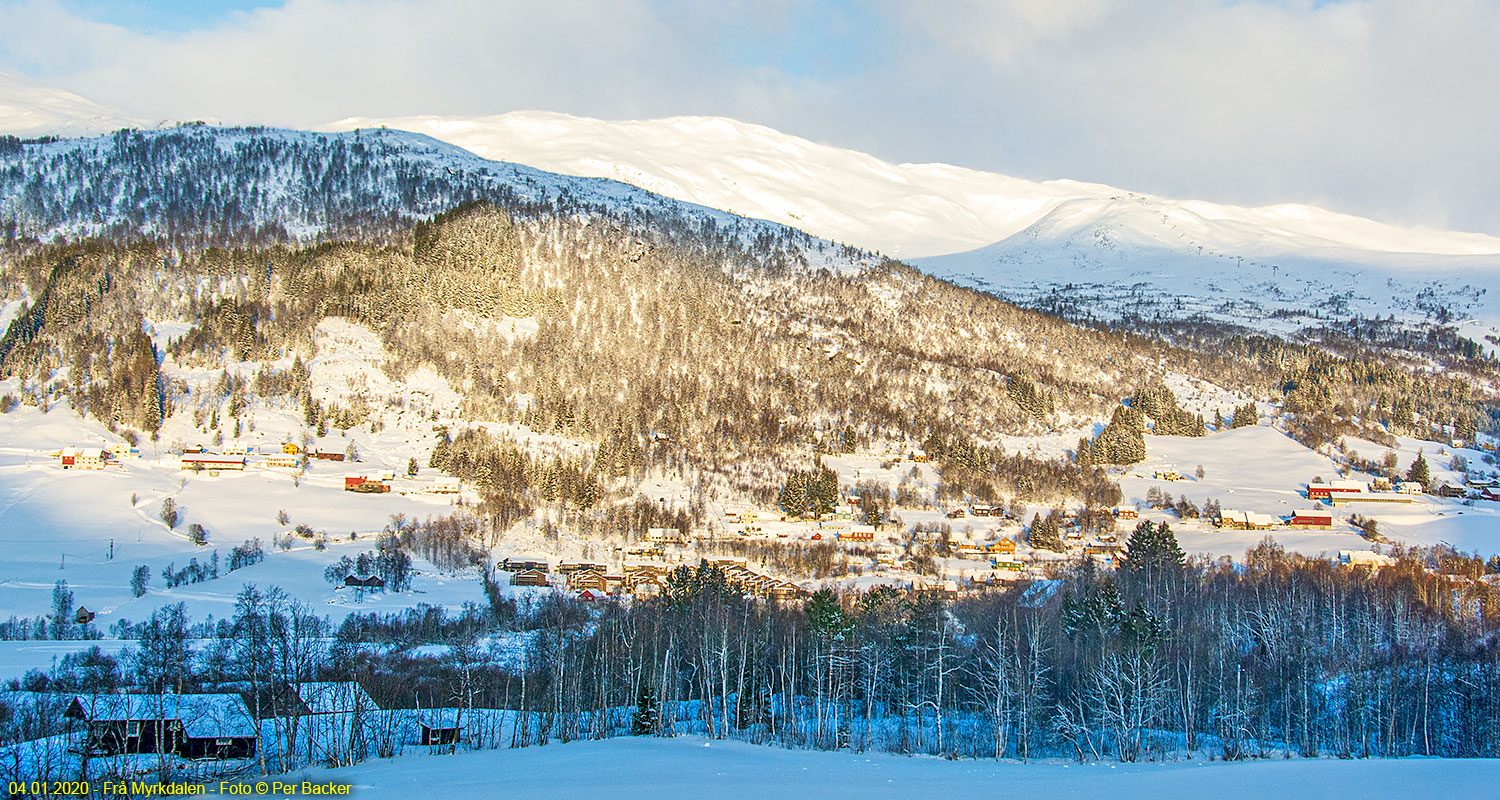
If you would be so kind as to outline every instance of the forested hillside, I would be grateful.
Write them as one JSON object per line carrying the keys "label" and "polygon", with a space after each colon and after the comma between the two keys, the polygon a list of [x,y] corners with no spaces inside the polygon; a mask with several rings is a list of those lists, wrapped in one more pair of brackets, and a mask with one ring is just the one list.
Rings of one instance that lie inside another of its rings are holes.
{"label": "forested hillside", "polygon": [[[1202,435],[1206,426],[1153,383],[1171,374],[1202,378],[1228,390],[1284,401],[1291,431],[1314,447],[1347,434],[1465,436],[1492,424],[1494,364],[1471,353],[1453,353],[1444,375],[1349,339],[1314,346],[1202,327],[1150,336],[1067,323],[780,226],[685,206],[621,184],[561,177],[479,159],[409,134],[381,131],[332,136],[241,129],[187,128],[66,142],[6,142],[0,153],[5,300],[27,298],[0,343],[0,370],[29,378],[23,403],[50,393],[113,425],[153,433],[165,416],[190,409],[236,419],[248,396],[304,405],[310,422],[334,413],[344,428],[360,424],[370,408],[317,408],[305,385],[314,325],[326,316],[342,316],[376,329],[395,358],[385,368],[396,377],[428,365],[461,391],[464,417],[519,422],[597,445],[578,487],[632,473],[648,458],[701,465],[762,500],[773,499],[787,469],[810,469],[812,454],[863,445],[934,446],[935,454],[962,453],[965,493],[1048,503],[1067,497],[1107,502],[1087,477],[1094,464],[1138,461],[1140,432]],[[1006,466],[1000,436],[1070,431],[1081,437],[1072,479],[1039,481],[1014,475],[1043,468]],[[153,365],[167,356],[198,367],[253,368],[254,380],[225,379],[216,397],[165,382]],[[165,322],[186,333],[153,341],[141,331]],[[1116,410],[1141,390],[1138,414]]]}

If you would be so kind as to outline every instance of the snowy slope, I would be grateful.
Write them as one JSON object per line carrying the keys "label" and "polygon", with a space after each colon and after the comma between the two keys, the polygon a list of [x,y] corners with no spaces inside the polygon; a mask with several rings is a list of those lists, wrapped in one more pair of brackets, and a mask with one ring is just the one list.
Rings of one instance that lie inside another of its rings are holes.
{"label": "snowy slope", "polygon": [[119,238],[171,235],[237,241],[280,230],[292,242],[309,243],[322,237],[361,238],[378,235],[382,227],[428,218],[466,202],[483,199],[502,204],[551,206],[559,214],[608,215],[657,230],[694,230],[733,240],[769,258],[768,238],[811,269],[856,270],[877,261],[873,256],[830,245],[791,227],[682,202],[614,180],[560,175],[517,164],[488,160],[425,135],[395,130],[374,130],[337,134],[262,128],[222,128],[195,124],[166,129],[29,144],[0,152],[0,221],[13,221],[23,233],[41,238],[103,236]]}
{"label": "snowy slope", "polygon": [[64,90],[31,86],[8,74],[0,72],[0,133],[26,138],[47,135],[76,136],[91,135],[126,127],[141,127],[146,121]]}
{"label": "snowy slope", "polygon": [[761,126],[721,118],[691,117],[612,122],[541,112],[518,112],[474,119],[429,116],[347,119],[326,126],[331,131],[383,125],[424,133],[484,156],[569,174],[614,178],[683,200],[791,225],[821,237],[907,258],[933,274],[1065,313],[1080,310],[1048,302],[1055,287],[1084,286],[1068,296],[1098,317],[1199,315],[1261,327],[1294,330],[1322,317],[1390,313],[1407,322],[1426,321],[1440,306],[1455,313],[1473,339],[1500,332],[1500,309],[1484,289],[1500,280],[1500,238],[1479,234],[1407,228],[1295,203],[1252,208],[1197,201],[1177,201],[1076,181],[1034,181],[940,164],[892,164],[863,153],[811,142]]}
{"label": "snowy slope", "polygon": [[1441,785],[1447,797],[1486,797],[1500,771],[1494,760],[1481,759],[1268,760],[1236,763],[1192,761],[1167,764],[999,763],[866,753],[802,751],[686,736],[677,738],[633,737],[517,749],[464,752],[453,755],[410,754],[393,759],[374,759],[345,769],[307,769],[307,780],[352,784],[352,793],[367,800],[410,797],[441,785],[451,796],[488,796],[503,784],[506,794],[536,798],[595,797],[653,800],[678,797],[751,798],[880,798],[1017,796],[1176,800],[1201,799],[1207,787],[1222,800],[1276,798],[1353,798],[1387,800],[1430,795],[1432,786]]}
{"label": "snowy slope", "polygon": [[675,198],[798,227],[817,236],[906,258],[969,249],[1020,229],[1068,197],[1108,195],[1109,187],[1065,181],[1041,183],[939,164],[892,164],[863,153],[816,143],[761,126],[715,117],[676,117],[656,120],[612,122],[553,113],[527,111],[474,119],[425,116],[394,118],[351,118],[324,126],[328,131],[385,126],[424,133],[489,158],[517,162],[560,173],[617,179]]}
{"label": "snowy slope", "polygon": [[[1193,314],[1252,326],[1293,329],[1339,317],[1395,314],[1401,321],[1422,322],[1450,313],[1466,335],[1476,339],[1500,332],[1500,297],[1487,294],[1500,280],[1500,256],[1488,251],[1489,238],[1468,234],[1430,237],[1316,209],[1241,209],[1242,215],[1209,203],[1177,204],[1130,193],[1109,199],[1077,199],[1063,203],[1027,228],[989,246],[966,252],[917,260],[916,265],[934,275],[999,293],[1022,303],[1052,307],[1071,315],[1115,318],[1129,314],[1182,318]],[[1365,247],[1348,244],[1364,235]]]}
{"label": "snowy slope", "polygon": [[[640,121],[605,121],[546,112],[526,111],[472,119],[448,117],[352,118],[329,124],[327,130],[385,126],[425,133],[485,157],[522,163],[555,172],[613,178],[683,200],[796,226],[815,235],[908,258],[964,251],[1011,236],[1067,207],[1063,215],[1081,226],[1110,213],[1109,200],[1129,194],[1111,186],[1065,180],[1040,182],[943,164],[893,164],[863,153],[816,143],[761,126],[715,117],[678,117]],[[1251,208],[1201,202],[1147,198],[1169,215],[1201,224],[1194,238],[1215,249],[1300,250],[1333,246],[1365,251],[1464,255],[1500,255],[1500,237],[1405,228],[1303,205],[1290,204]]]}

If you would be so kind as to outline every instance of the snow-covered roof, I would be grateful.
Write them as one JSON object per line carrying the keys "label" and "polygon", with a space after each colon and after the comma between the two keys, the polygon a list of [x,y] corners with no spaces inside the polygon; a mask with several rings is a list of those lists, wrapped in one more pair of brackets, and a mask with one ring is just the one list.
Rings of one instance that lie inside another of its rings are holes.
{"label": "snow-covered roof", "polygon": [[186,734],[191,738],[234,737],[252,737],[257,735],[256,727],[240,695],[232,693],[201,694],[75,695],[70,707],[77,709],[77,715],[89,721],[137,721],[162,719],[180,721]]}
{"label": "snow-covered roof", "polygon": [[1053,597],[1062,586],[1064,582],[1060,578],[1034,581],[1023,593],[1017,602],[1021,607],[1030,608],[1041,608]]}
{"label": "snow-covered roof", "polygon": [[430,708],[416,710],[417,723],[431,729],[458,728],[462,719],[474,712],[459,708]]}
{"label": "snow-covered roof", "polygon": [[358,711],[373,711],[379,708],[358,682],[348,681],[340,682],[315,682],[305,683],[298,687],[298,695],[311,714],[316,714],[353,712]]}

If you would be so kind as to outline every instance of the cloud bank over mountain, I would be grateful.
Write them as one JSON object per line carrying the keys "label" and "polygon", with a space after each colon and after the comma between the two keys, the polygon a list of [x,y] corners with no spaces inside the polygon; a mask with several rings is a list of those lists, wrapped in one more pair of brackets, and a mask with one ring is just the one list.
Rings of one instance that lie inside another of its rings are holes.
{"label": "cloud bank over mountain", "polygon": [[1500,64],[1487,54],[1500,33],[1500,6],[1475,0],[1426,5],[1411,0],[1157,3],[1105,0],[837,4],[768,0],[725,7],[666,0],[561,3],[292,0],[279,7],[226,11],[187,28],[132,27],[54,0],[0,6],[0,67],[35,85],[59,87],[150,119],[208,118],[303,127],[343,117],[433,114],[475,117],[534,107],[609,119],[696,115],[733,117],[901,163],[940,162],[1037,179],[1068,178],[1237,204],[1308,203],[1393,221],[1500,234],[1500,179],[1479,165],[1499,163]]}

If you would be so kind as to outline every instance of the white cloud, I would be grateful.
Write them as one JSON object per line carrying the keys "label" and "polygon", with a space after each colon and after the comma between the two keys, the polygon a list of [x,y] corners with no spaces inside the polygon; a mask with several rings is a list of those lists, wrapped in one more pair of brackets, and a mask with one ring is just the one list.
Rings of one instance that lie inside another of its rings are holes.
{"label": "white cloud", "polygon": [[0,67],[145,116],[309,125],[353,115],[488,114],[532,107],[609,118],[720,113],[900,161],[937,160],[1040,178],[1073,177],[1159,193],[1245,203],[1305,201],[1382,218],[1500,233],[1500,103],[1500,62],[1490,54],[1500,35],[1500,5],[1482,0],[1228,3],[1215,0],[975,0],[816,6],[773,0],[705,4],[678,0],[572,0],[550,4],[511,1],[291,0],[285,7],[235,14],[203,31],[149,34],[81,19],[51,0],[0,5]]}

